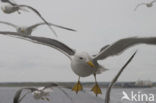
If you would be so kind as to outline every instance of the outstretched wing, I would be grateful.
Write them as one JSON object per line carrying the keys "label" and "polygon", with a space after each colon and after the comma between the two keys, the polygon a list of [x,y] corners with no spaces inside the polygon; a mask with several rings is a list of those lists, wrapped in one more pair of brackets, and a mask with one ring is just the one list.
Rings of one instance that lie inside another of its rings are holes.
{"label": "outstretched wing", "polygon": [[70,56],[75,54],[75,51],[74,50],[70,48],[66,45],[61,42],[54,39],[47,38],[45,37],[41,37],[29,36],[23,35],[19,33],[13,32],[6,32],[0,31],[0,34],[5,35],[15,36],[15,37],[30,41],[35,43],[44,45],[49,46],[58,50],[67,56],[71,59]]}
{"label": "outstretched wing", "polygon": [[[76,31],[76,30],[69,28],[57,25],[56,24],[48,23],[50,26],[58,27],[59,28],[71,31]],[[47,24],[45,23],[38,23],[36,24],[35,24],[29,27],[30,28],[27,28],[32,30],[39,26]]]}
{"label": "outstretched wing", "polygon": [[0,23],[5,24],[11,26],[15,28],[18,28],[18,26],[14,24],[8,22],[2,21],[0,21]]}
{"label": "outstretched wing", "polygon": [[56,32],[54,30],[50,25],[42,16],[39,12],[40,11],[38,11],[32,7],[27,5],[17,5],[14,7],[19,7],[19,8],[23,7],[28,8],[30,9],[38,15],[47,25],[50,29],[55,35],[56,36],[57,36]]}
{"label": "outstretched wing", "polygon": [[151,1],[151,3],[155,3],[156,1],[156,0],[152,0],[154,1]]}
{"label": "outstretched wing", "polygon": [[156,46],[156,37],[147,37],[143,38],[131,37],[132,38],[127,38],[119,40],[108,47],[94,57],[94,60],[101,60],[107,58],[107,57],[117,55],[121,53],[125,50],[132,46],[139,44],[149,44],[153,45],[155,44]]}
{"label": "outstretched wing", "polygon": [[146,3],[142,3],[138,4],[135,8],[134,10],[135,12],[138,8],[139,7],[143,5],[146,5]]}
{"label": "outstretched wing", "polygon": [[126,67],[131,61],[134,57],[136,53],[136,51],[125,64],[120,70],[117,74],[113,79],[109,85],[107,91],[106,92],[105,99],[105,103],[110,103],[110,93],[112,88],[114,84],[117,80],[123,71]]}
{"label": "outstretched wing", "polygon": [[[34,91],[38,89],[35,88],[21,88],[23,89],[19,89],[16,93],[13,99],[13,103],[20,103],[27,94],[29,94],[29,93]],[[30,90],[30,92],[25,93],[21,98],[21,95],[23,91],[24,90]]]}
{"label": "outstretched wing", "polygon": [[111,45],[107,45],[103,47],[100,49],[100,53],[101,52],[110,46]]}
{"label": "outstretched wing", "polygon": [[0,0],[3,2],[8,3],[14,6],[15,5],[17,4],[12,2],[13,1],[7,0]]}

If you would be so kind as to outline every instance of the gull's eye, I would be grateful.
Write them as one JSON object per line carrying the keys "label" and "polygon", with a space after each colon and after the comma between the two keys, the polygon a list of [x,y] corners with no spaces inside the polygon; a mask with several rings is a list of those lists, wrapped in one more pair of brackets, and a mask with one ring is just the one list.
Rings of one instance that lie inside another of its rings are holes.
{"label": "gull's eye", "polygon": [[83,57],[79,57],[80,60],[83,60]]}

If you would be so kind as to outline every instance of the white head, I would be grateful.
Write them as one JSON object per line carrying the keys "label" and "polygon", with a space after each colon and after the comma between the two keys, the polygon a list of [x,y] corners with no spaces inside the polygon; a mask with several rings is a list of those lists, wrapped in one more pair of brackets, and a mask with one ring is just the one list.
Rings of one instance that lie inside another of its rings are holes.
{"label": "white head", "polygon": [[89,54],[85,52],[78,52],[80,53],[76,53],[72,59],[75,61],[76,61],[81,64],[87,64],[92,67],[95,67],[95,65],[93,64],[91,56],[89,56]]}

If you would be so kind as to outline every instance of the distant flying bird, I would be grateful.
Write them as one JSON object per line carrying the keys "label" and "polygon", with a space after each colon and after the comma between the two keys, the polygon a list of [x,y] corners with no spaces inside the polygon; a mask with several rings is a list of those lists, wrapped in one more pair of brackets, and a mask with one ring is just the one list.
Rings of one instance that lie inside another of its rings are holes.
{"label": "distant flying bird", "polygon": [[2,5],[1,4],[1,8],[4,13],[9,14],[16,12],[18,12],[19,15],[20,13],[20,11],[24,11],[28,12],[29,11],[25,8],[21,7],[20,8],[15,5],[11,5],[11,4],[6,3]]}
{"label": "distant flying bird", "polygon": [[21,10],[25,11],[28,10],[24,8],[27,8],[31,10],[37,14],[46,24],[54,34],[56,36],[57,36],[56,32],[54,30],[50,25],[49,23],[48,25],[48,23],[42,16],[39,12],[40,11],[38,11],[32,7],[27,5],[19,5],[15,4],[13,5],[9,3],[9,4],[2,5],[1,8],[3,12],[8,14],[16,12],[19,12]]}
{"label": "distant flying bird", "polygon": [[[36,88],[32,87],[24,88],[19,89],[16,93],[13,100],[13,103],[20,103],[27,95],[31,93],[33,95],[34,99],[39,100],[49,101],[51,100],[47,97],[51,94],[49,93],[52,93],[54,88],[58,88],[58,89],[62,91],[60,92],[63,92],[67,97],[71,99],[69,95],[67,95],[69,94],[65,92],[64,89],[60,88],[62,87],[60,86],[54,83],[50,83],[52,84],[42,87]],[[61,86],[65,88],[66,88],[70,89],[68,87]],[[23,92],[26,94],[21,93],[24,91],[28,91],[27,92]]]}
{"label": "distant flying bird", "polygon": [[[1,23],[4,24],[11,26],[15,28],[17,32],[25,35],[31,35],[31,34],[34,30],[35,29],[39,26],[44,25],[46,24],[44,23],[39,23],[29,26],[18,26],[14,24],[8,22],[2,21],[0,21],[0,25]],[[55,24],[49,23],[49,25],[63,29],[69,30],[72,31],[76,31],[76,30],[69,28],[61,26]]]}
{"label": "distant flying bird", "polygon": [[134,10],[135,12],[140,6],[144,5],[149,8],[150,7],[154,6],[153,5],[156,1],[156,0],[154,0],[148,3],[141,3],[136,6]]}
{"label": "distant flying bird", "polygon": [[135,37],[131,37],[123,39],[121,39],[112,44],[111,44],[104,49],[95,56],[92,56],[90,55],[86,52],[80,52],[73,49],[72,49],[63,43],[57,40],[44,37],[39,37],[31,36],[21,35],[18,33],[14,32],[0,31],[0,34],[4,35],[8,35],[12,36],[29,41],[39,44],[49,46],[56,49],[67,56],[70,59],[71,63],[71,67],[73,71],[77,76],[78,74],[78,82],[74,86],[72,90],[76,92],[77,93],[81,90],[83,89],[81,84],[80,81],[80,77],[86,77],[92,75],[94,75],[95,80],[95,84],[93,88],[91,89],[97,96],[97,94],[101,94],[101,89],[100,89],[96,79],[96,75],[101,73],[107,70],[107,69],[98,63],[99,60],[103,60],[111,56],[118,55],[124,51],[125,50],[135,45],[140,44],[145,44],[156,45],[156,37],[145,37],[139,38]]}

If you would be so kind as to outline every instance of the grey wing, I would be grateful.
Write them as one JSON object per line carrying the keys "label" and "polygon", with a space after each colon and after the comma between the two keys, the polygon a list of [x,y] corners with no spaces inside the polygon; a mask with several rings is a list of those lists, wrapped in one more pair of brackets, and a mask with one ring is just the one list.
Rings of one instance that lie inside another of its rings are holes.
{"label": "grey wing", "polygon": [[54,30],[49,24],[42,16],[37,10],[30,6],[26,5],[15,5],[18,7],[25,7],[30,9],[34,12],[46,23],[49,28],[55,35],[56,36],[57,36],[56,32]]}
{"label": "grey wing", "polygon": [[127,38],[119,40],[113,44],[109,46],[109,47],[105,49],[101,52],[95,57],[94,56],[94,60],[101,60],[107,58],[107,57],[117,55],[121,53],[125,50],[132,46],[139,44],[147,44],[156,45],[156,37],[147,37],[143,38],[131,37],[132,38]]}
{"label": "grey wing", "polygon": [[142,3],[138,4],[135,8],[134,10],[135,12],[138,8],[139,7],[143,5],[146,5],[146,3]]}
{"label": "grey wing", "polygon": [[154,1],[151,1],[151,3],[155,3],[156,1],[156,0],[152,0]]}
{"label": "grey wing", "polygon": [[18,28],[18,26],[14,24],[8,22],[2,21],[0,21],[0,23],[5,24],[11,26],[15,28]]}
{"label": "grey wing", "polygon": [[63,29],[65,29],[71,31],[75,31],[77,30],[73,29],[62,26],[50,23],[48,23],[52,26],[57,27]]}
{"label": "grey wing", "polygon": [[[63,29],[71,31],[76,31],[76,30],[62,26],[50,23],[48,23],[49,25]],[[47,23],[38,23],[36,24],[35,24],[29,27],[29,29],[33,29],[32,30],[41,25],[45,25]]]}
{"label": "grey wing", "polygon": [[36,28],[41,25],[46,25],[46,23],[39,23],[32,25],[29,27],[27,28],[31,30],[32,30]]}
{"label": "grey wing", "polygon": [[55,83],[51,83],[49,84],[45,86],[44,86],[43,90],[48,89],[46,88],[56,87],[59,85]]}
{"label": "grey wing", "polygon": [[120,70],[117,74],[113,79],[109,85],[106,91],[105,99],[105,103],[110,103],[110,94],[112,87],[119,77],[128,64],[129,64],[134,57],[136,53],[136,51],[125,64]]}
{"label": "grey wing", "polygon": [[[62,88],[58,86],[58,89],[64,93],[67,97],[68,98],[71,100],[72,100],[72,97]],[[65,88],[69,89],[70,88],[64,87]]]}
{"label": "grey wing", "polygon": [[3,2],[8,3],[14,6],[15,5],[17,4],[12,2],[13,1],[7,0],[0,0]]}
{"label": "grey wing", "polygon": [[30,90],[30,92],[32,92],[38,89],[34,88],[21,88],[23,89],[19,89],[16,93],[13,99],[13,103],[20,103],[23,99],[29,92],[25,93],[21,98],[21,95],[24,89],[25,90]]}
{"label": "grey wing", "polygon": [[100,49],[100,53],[101,52],[110,46],[111,45],[107,45],[103,47]]}
{"label": "grey wing", "polygon": [[29,36],[23,35],[19,33],[13,32],[8,32],[4,31],[6,32],[0,31],[0,34],[5,35],[14,36],[18,38],[30,41],[35,43],[44,45],[49,46],[56,49],[61,52],[67,56],[71,59],[70,56],[75,54],[75,51],[74,50],[70,48],[66,45],[61,42],[54,39],[53,39],[42,37]]}

